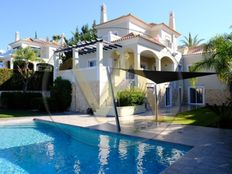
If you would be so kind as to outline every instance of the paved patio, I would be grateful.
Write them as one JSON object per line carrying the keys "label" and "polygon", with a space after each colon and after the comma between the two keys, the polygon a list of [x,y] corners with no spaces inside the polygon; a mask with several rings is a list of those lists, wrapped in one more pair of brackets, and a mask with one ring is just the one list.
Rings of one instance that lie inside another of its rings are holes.
{"label": "paved patio", "polygon": [[[170,142],[183,144],[187,145],[194,146],[188,153],[175,163],[171,166],[162,172],[166,174],[184,173],[188,174],[195,173],[201,174],[210,173],[214,173],[227,174],[232,173],[232,130],[212,128],[201,127],[197,126],[177,125],[165,123],[161,123],[157,124],[151,121],[152,116],[133,116],[128,119],[124,118],[120,118],[120,122],[122,123],[122,134],[133,135],[147,138],[151,139],[155,139],[162,140]],[[114,132],[117,132],[115,121],[113,117],[97,117],[85,115],[59,115],[61,116],[43,117],[30,117],[7,119],[0,119],[0,125],[28,122],[32,121],[35,118],[43,120],[52,121],[86,127]]]}

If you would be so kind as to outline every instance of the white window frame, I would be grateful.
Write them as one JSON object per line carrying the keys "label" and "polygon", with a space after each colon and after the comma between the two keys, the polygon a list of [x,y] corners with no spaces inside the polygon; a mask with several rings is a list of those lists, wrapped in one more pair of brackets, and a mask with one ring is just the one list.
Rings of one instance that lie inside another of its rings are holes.
{"label": "white window frame", "polygon": [[[189,86],[188,89],[188,104],[191,105],[197,105],[201,106],[205,105],[205,87],[203,86]],[[194,89],[201,88],[202,88],[203,93],[202,96],[202,103],[191,103],[190,94],[190,88],[196,88]]]}
{"label": "white window frame", "polygon": [[[88,68],[92,68],[97,66],[97,60],[95,59],[89,59],[87,65]],[[90,62],[93,62],[91,61],[95,61],[95,66],[90,66]]]}
{"label": "white window frame", "polygon": [[[183,102],[183,88],[184,87],[180,86],[178,88],[178,96],[179,104],[182,104]],[[181,93],[180,95],[180,91],[181,89]]]}
{"label": "white window frame", "polygon": [[[165,96],[164,94],[165,98],[164,100],[165,104],[165,107],[172,107],[172,87],[170,86],[166,86],[165,89]],[[170,90],[170,105],[167,105],[166,102],[166,89],[169,88]]]}

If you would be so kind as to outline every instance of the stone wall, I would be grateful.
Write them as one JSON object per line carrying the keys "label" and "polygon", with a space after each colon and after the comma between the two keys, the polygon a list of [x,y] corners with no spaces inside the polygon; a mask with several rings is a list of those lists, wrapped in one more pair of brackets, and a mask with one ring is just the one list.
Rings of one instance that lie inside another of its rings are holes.
{"label": "stone wall", "polygon": [[82,113],[86,113],[88,108],[92,108],[94,109],[98,108],[99,102],[99,92],[98,94],[99,88],[99,83],[97,82],[86,82],[85,86],[84,87],[81,85],[77,84],[73,84],[72,87],[73,91],[72,92],[72,101],[70,109],[72,111],[77,111]]}
{"label": "stone wall", "polygon": [[229,98],[229,90],[225,89],[224,90],[216,89],[206,89],[205,92],[205,103],[207,103],[211,105],[218,104],[216,105],[221,105],[222,103],[226,103],[228,98]]}

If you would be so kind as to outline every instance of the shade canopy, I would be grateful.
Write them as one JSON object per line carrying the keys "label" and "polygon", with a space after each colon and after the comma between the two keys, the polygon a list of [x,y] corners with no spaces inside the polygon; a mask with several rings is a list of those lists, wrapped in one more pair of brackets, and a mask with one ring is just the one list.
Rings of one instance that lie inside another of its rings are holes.
{"label": "shade canopy", "polygon": [[182,72],[164,71],[158,71],[144,70],[126,69],[119,69],[117,70],[122,70],[127,72],[142,76],[151,80],[157,84],[179,80],[187,79],[192,78],[216,74],[217,73],[205,72]]}

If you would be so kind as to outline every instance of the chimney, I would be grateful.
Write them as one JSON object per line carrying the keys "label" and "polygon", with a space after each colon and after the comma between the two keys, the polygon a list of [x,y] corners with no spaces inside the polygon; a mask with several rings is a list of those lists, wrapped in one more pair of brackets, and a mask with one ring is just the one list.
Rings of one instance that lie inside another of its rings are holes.
{"label": "chimney", "polygon": [[104,23],[107,22],[107,8],[105,4],[103,2],[103,5],[101,7],[101,16],[100,23]]}
{"label": "chimney", "polygon": [[175,17],[173,12],[170,12],[169,19],[169,27],[173,29],[174,30],[176,30],[175,23]]}
{"label": "chimney", "polygon": [[15,41],[19,41],[20,40],[20,36],[19,32],[16,32],[15,35]]}
{"label": "chimney", "polygon": [[64,33],[62,33],[60,41],[60,44],[63,48],[66,44],[65,39],[65,37]]}

